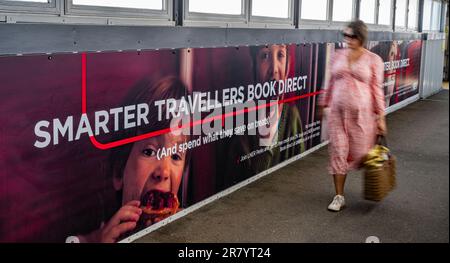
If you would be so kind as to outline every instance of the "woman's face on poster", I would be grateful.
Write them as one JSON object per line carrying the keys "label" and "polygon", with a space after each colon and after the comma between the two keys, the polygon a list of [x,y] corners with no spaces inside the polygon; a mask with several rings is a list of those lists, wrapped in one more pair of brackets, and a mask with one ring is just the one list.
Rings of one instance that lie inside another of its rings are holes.
{"label": "woman's face on poster", "polygon": [[274,80],[281,80],[287,78],[287,64],[288,50],[286,45],[272,45],[267,47],[261,48],[258,52],[256,58],[256,62],[257,76],[259,82],[264,82]]}

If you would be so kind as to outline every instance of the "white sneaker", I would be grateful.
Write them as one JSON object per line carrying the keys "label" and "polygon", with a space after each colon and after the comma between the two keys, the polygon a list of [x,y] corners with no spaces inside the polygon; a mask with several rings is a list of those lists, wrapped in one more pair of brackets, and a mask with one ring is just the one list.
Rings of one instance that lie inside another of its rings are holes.
{"label": "white sneaker", "polygon": [[340,211],[341,209],[345,207],[345,200],[344,196],[340,195],[336,195],[333,199],[333,200],[328,207],[328,211],[329,210],[336,212]]}

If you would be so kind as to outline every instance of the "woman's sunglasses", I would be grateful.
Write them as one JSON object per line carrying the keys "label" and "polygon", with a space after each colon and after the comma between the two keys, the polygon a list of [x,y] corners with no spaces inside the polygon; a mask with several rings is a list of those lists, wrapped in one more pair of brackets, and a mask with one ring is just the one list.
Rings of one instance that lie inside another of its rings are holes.
{"label": "woman's sunglasses", "polygon": [[358,38],[357,35],[353,34],[343,33],[342,34],[344,38],[357,39]]}

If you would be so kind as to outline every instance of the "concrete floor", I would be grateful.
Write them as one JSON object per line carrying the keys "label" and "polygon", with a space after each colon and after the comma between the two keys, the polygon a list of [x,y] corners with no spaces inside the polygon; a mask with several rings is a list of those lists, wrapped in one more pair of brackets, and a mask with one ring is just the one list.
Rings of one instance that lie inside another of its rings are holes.
{"label": "concrete floor", "polygon": [[364,242],[367,236],[377,236],[381,242],[449,242],[449,90],[443,91],[425,100],[419,101],[388,115],[388,144],[398,160],[398,188],[379,204],[362,200],[362,179],[361,172],[351,173],[348,177],[346,187],[347,208],[338,213],[329,212],[326,208],[333,195],[332,179],[327,173],[326,169],[328,156],[326,147],[214,202],[147,235],[135,242]]}

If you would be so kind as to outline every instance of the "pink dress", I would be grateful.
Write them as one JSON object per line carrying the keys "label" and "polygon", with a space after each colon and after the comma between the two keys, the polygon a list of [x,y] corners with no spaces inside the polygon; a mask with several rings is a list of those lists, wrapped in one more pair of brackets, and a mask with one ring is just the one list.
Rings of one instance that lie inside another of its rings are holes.
{"label": "pink dress", "polygon": [[384,67],[381,58],[377,55],[367,50],[361,55],[359,59],[350,65],[347,58],[348,52],[347,48],[336,52],[330,63],[330,77],[325,89],[325,93],[319,98],[319,105],[330,108],[327,118],[328,122],[329,138],[330,142],[329,147],[330,159],[329,170],[331,174],[347,174],[349,170],[360,168],[361,161],[364,157],[375,144],[377,132],[377,126],[376,121],[377,115],[384,116],[385,103],[382,85],[384,77]]}

